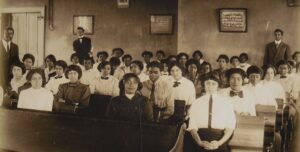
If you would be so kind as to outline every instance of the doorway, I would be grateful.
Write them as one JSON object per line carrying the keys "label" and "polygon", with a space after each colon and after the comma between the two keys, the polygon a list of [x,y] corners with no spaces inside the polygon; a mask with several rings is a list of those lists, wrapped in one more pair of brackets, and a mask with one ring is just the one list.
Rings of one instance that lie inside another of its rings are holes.
{"label": "doorway", "polygon": [[32,7],[28,8],[6,8],[0,10],[1,14],[1,32],[2,36],[5,28],[10,26],[14,28],[15,31],[14,36],[12,41],[19,46],[19,56],[21,60],[25,53],[30,53],[35,56],[35,60],[34,67],[41,67],[44,63],[45,52],[44,49],[44,27],[45,21],[44,19],[45,7]]}

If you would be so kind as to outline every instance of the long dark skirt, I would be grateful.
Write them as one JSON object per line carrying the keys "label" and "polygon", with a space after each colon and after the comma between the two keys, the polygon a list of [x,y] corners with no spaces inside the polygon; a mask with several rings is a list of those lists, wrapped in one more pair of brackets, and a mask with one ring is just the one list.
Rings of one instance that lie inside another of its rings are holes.
{"label": "long dark skirt", "polygon": [[[214,150],[207,150],[197,144],[193,138],[190,132],[186,132],[185,134],[184,141],[184,152],[228,152],[230,151],[228,146],[227,143],[227,142],[220,146],[218,149]],[[224,130],[214,129],[199,129],[198,131],[198,135],[199,135],[202,141],[206,141],[210,142],[214,140],[220,140],[224,135]]]}

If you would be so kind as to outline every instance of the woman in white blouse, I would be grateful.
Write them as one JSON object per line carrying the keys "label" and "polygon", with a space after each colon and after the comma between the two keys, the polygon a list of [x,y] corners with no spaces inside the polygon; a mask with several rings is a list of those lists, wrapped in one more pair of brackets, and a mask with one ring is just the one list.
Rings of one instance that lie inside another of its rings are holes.
{"label": "woman in white blouse", "polygon": [[185,69],[179,63],[175,62],[170,64],[169,72],[171,76],[169,81],[173,87],[172,91],[174,92],[174,99],[177,100],[183,100],[185,101],[187,106],[190,106],[196,98],[195,87],[192,81],[191,81],[186,78],[182,76],[185,75]]}
{"label": "woman in white blouse", "polygon": [[24,76],[24,75],[26,71],[25,65],[22,63],[15,63],[13,64],[12,65],[12,73],[13,77],[10,82],[11,91],[16,92],[14,93],[18,93],[18,88],[22,86],[23,86],[26,81],[25,77]]}
{"label": "woman in white blouse", "polygon": [[254,116],[256,115],[255,104],[253,94],[242,86],[244,79],[246,75],[244,71],[242,69],[238,68],[233,68],[226,71],[226,75],[227,79],[229,82],[230,87],[225,89],[220,90],[220,93],[228,100],[233,104],[234,110],[237,115],[249,115]]}
{"label": "woman in white blouse", "polygon": [[281,99],[285,102],[286,101],[286,97],[285,92],[283,88],[279,82],[274,81],[275,73],[276,75],[276,70],[274,66],[270,65],[269,65],[264,68],[263,80],[262,83],[264,86],[266,88],[271,91],[272,91],[272,95],[276,96],[275,97],[275,99]]}
{"label": "woman in white blouse", "polygon": [[53,103],[53,96],[51,92],[43,87],[43,86],[45,82],[45,76],[43,70],[39,69],[33,69],[35,70],[31,70],[28,75],[28,78],[31,84],[31,87],[28,89],[21,91],[17,107],[23,109],[28,109],[46,111],[52,111]]}
{"label": "woman in white blouse", "polygon": [[101,73],[101,77],[93,80],[93,83],[90,84],[91,94],[95,94],[113,96],[111,97],[119,96],[119,80],[111,75],[110,76],[111,70],[111,66],[109,62],[105,61],[103,62],[101,62],[97,68],[100,73]]}
{"label": "woman in white blouse", "polygon": [[219,82],[218,78],[211,74],[204,78],[205,95],[199,98],[192,104],[190,112],[190,118],[189,122],[188,131],[185,135],[184,144],[184,151],[191,152],[197,152],[216,151],[229,152],[227,142],[233,133],[236,125],[236,120],[232,104],[221,95],[217,91],[219,86]]}

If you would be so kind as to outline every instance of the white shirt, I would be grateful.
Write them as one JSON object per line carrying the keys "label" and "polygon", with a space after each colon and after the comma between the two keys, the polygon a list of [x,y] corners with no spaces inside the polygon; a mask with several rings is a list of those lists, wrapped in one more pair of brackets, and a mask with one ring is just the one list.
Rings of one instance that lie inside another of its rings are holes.
{"label": "white shirt", "polygon": [[274,41],[276,45],[279,45],[281,42],[281,40],[278,41],[276,40]]}
{"label": "white shirt", "polygon": [[293,82],[294,81],[292,76],[291,78],[291,75],[287,75],[287,78],[279,78],[282,77],[278,74],[279,75],[276,75],[274,79],[276,83],[277,82],[280,83],[284,89],[286,91],[284,92],[290,93],[292,90]]}
{"label": "white shirt", "polygon": [[237,115],[241,115],[243,113],[248,113],[252,116],[256,116],[255,104],[253,94],[249,91],[243,88],[241,90],[243,93],[243,98],[239,97],[240,96],[235,96],[231,97],[230,95],[230,91],[233,90],[229,87],[230,88],[227,88],[220,90],[220,94],[222,94],[225,98],[227,100],[231,102]]}
{"label": "white shirt", "polygon": [[[227,128],[234,129],[236,125],[236,118],[234,112],[233,107],[230,101],[224,99],[223,97],[216,93],[212,95],[212,112],[211,127],[215,129],[223,129]],[[208,128],[209,114],[209,102],[211,95],[207,94],[195,100],[191,107],[190,114],[189,126],[187,130],[189,131],[195,129],[197,130],[201,128]]]}
{"label": "white shirt", "polygon": [[116,78],[110,75],[107,80],[100,77],[99,78],[95,78],[90,85],[91,93],[92,94],[96,94],[112,96],[112,97],[119,96],[119,80]]}
{"label": "white shirt", "polygon": [[[165,81],[161,78],[160,78],[154,83],[155,87],[154,94],[156,104],[157,103],[165,103],[166,105],[166,110],[163,111],[163,114],[170,116],[174,113],[174,92],[172,92],[172,87],[169,83]],[[153,82],[150,80],[146,80],[148,81],[143,82],[143,87],[141,91],[143,96],[148,97],[146,98],[150,99]]]}
{"label": "white shirt", "polygon": [[255,85],[255,86],[250,83],[246,85],[245,84],[245,89],[249,90],[253,95],[254,96],[254,100],[256,105],[272,105],[276,107],[277,110],[277,103],[274,96],[269,88],[264,86],[261,81],[259,83]]}
{"label": "white shirt", "polygon": [[265,87],[272,92],[272,95],[274,95],[275,99],[283,99],[284,103],[286,100],[286,95],[284,90],[282,86],[277,82],[273,81],[269,81],[263,80],[262,83],[264,87]]}
{"label": "white shirt", "polygon": [[54,96],[56,93],[57,95],[59,85],[65,83],[69,82],[69,80],[65,78],[67,77],[63,76],[60,78],[59,79],[57,75],[54,77],[50,78],[49,82],[46,84],[45,88],[52,92]]}
{"label": "white shirt", "polygon": [[128,66],[122,65],[124,66],[120,66],[115,70],[114,74],[114,78],[115,77],[119,80],[121,80],[125,74],[130,73],[131,73],[130,66]]}
{"label": "white shirt", "polygon": [[25,76],[24,78],[24,74],[20,80],[17,80],[14,78],[13,77],[10,83],[11,87],[12,87],[12,91],[14,91],[18,93],[18,88],[24,85],[26,81]]}
{"label": "white shirt", "polygon": [[21,91],[17,107],[19,108],[26,109],[38,110],[45,111],[52,111],[53,103],[53,98],[54,98],[51,92],[48,90],[44,88],[37,89],[33,89],[31,86],[31,88]]}
{"label": "white shirt", "polygon": [[88,70],[83,70],[82,72],[82,76],[80,80],[81,83],[84,84],[89,85],[95,80],[93,79],[99,78],[100,73],[99,72],[94,70],[95,69],[90,69]]}
{"label": "white shirt", "polygon": [[3,39],[2,38],[2,42],[4,47],[7,53],[8,52],[7,43],[10,49],[11,47],[11,41],[8,41],[8,42]]}
{"label": "white shirt", "polygon": [[149,80],[149,76],[142,72],[142,74],[141,72],[138,76],[141,82],[143,82]]}
{"label": "white shirt", "polygon": [[184,100],[186,103],[186,105],[191,105],[195,99],[196,98],[195,87],[192,81],[189,80],[184,77],[183,77],[177,82],[181,83],[176,87],[173,87],[174,86],[174,82],[176,82],[176,81],[173,77],[169,77],[169,79],[168,81],[172,87],[172,92],[173,90],[174,96],[174,100]]}

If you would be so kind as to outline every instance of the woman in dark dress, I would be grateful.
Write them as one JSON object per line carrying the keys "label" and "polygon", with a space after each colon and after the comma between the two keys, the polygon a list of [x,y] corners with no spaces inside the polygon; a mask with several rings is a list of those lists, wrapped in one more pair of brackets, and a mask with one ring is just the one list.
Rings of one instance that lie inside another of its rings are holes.
{"label": "woman in dark dress", "polygon": [[128,121],[153,121],[153,117],[152,106],[145,96],[143,96],[138,93],[142,88],[142,84],[139,79],[138,76],[132,73],[129,73],[124,75],[122,80],[120,82],[120,96],[114,97],[111,101],[109,107],[108,105],[107,113],[107,117],[112,119]]}

